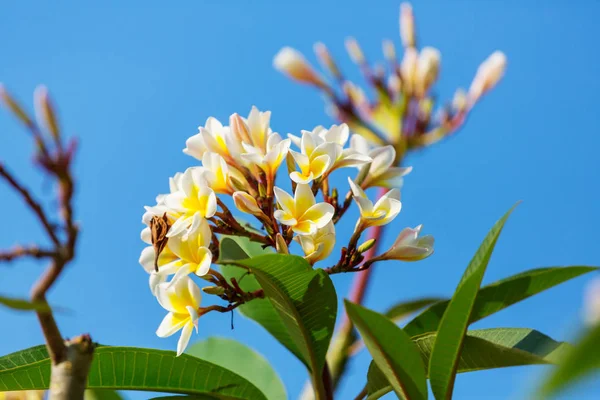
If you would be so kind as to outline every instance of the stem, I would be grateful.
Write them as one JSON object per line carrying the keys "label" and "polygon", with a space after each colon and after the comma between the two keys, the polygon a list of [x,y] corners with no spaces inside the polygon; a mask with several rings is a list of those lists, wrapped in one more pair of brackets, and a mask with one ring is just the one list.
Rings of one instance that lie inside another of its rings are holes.
{"label": "stem", "polygon": [[[337,334],[332,341],[331,350],[328,358],[331,368],[332,381],[334,390],[336,389],[346,368],[350,354],[349,349],[354,341],[353,326],[346,314]],[[360,272],[358,272],[354,280],[349,296],[350,301],[356,304],[361,304],[364,299],[374,267],[372,267]],[[365,253],[365,259],[369,260],[375,255],[384,232],[385,225],[373,227],[370,231],[369,239],[377,239],[372,248]],[[386,193],[387,189],[381,188],[378,193],[378,198]]]}

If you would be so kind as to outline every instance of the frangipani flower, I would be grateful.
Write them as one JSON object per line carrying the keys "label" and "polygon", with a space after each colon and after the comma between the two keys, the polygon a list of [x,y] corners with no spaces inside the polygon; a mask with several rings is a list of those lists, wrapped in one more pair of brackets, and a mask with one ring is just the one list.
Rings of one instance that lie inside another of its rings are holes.
{"label": "frangipani flower", "polygon": [[174,284],[178,280],[191,273],[201,276],[206,275],[210,268],[212,261],[212,254],[209,248],[212,237],[212,233],[207,221],[198,214],[193,217],[191,226],[187,233],[170,237],[167,245],[169,249],[179,260],[164,267],[158,272],[167,275],[175,273],[170,284]]}
{"label": "frangipani flower", "polygon": [[204,127],[199,127],[199,133],[189,138],[186,142],[186,147],[183,152],[201,161],[205,152],[210,151],[218,154],[222,156],[228,161],[232,159],[232,150],[240,148],[232,134],[229,127],[224,127],[218,120],[213,117],[209,117]]}
{"label": "frangipani flower", "polygon": [[244,176],[237,168],[228,165],[223,157],[217,153],[209,152],[205,152],[202,158],[202,173],[209,187],[217,193],[232,194],[235,190],[232,184],[231,178],[235,179],[241,186],[249,185]]}
{"label": "frangipani flower", "polygon": [[277,170],[286,157],[291,143],[290,139],[282,139],[278,133],[270,133],[267,139],[266,147],[264,150],[260,148],[249,145],[243,144],[245,153],[241,154],[241,159],[245,161],[256,165],[264,171],[267,176],[267,179],[274,180],[275,175]]}
{"label": "frangipani flower", "polygon": [[294,182],[304,184],[309,183],[313,180],[322,176],[335,161],[337,157],[336,143],[327,143],[318,135],[319,127],[312,132],[308,131],[302,131],[302,137],[300,145],[301,152],[289,150],[300,170],[291,172],[290,177]]}
{"label": "frangipani flower", "polygon": [[333,250],[335,243],[335,228],[333,222],[329,222],[324,227],[317,230],[314,234],[297,236],[294,239],[300,244],[305,255],[304,258],[312,264],[313,264],[326,258],[330,255]]}
{"label": "frangipani flower", "polygon": [[374,204],[369,200],[364,191],[349,178],[348,179],[354,198],[360,210],[361,218],[359,223],[365,228],[371,226],[377,226],[384,225],[390,222],[397,216],[401,209],[400,195],[398,190],[392,189],[385,194]]}
{"label": "frangipani flower", "polygon": [[372,159],[368,172],[361,185],[365,189],[371,187],[400,188],[403,183],[403,177],[412,171],[412,167],[397,167],[393,166],[396,158],[396,152],[393,146],[390,145],[381,147],[375,147],[372,151],[366,139],[359,135],[353,135],[350,140],[352,149],[359,153],[366,154]]}
{"label": "frangipani flower", "polygon": [[193,216],[197,214],[203,218],[210,218],[215,214],[217,203],[215,192],[208,185],[204,175],[204,171],[200,168],[188,168],[176,183],[177,190],[171,193],[164,198],[164,202],[165,206],[180,214],[180,216],[171,227],[167,236],[172,237],[184,231],[191,225]]}
{"label": "frangipani flower", "polygon": [[236,136],[240,143],[244,143],[262,151],[265,154],[267,150],[267,138],[272,132],[270,128],[270,121],[271,111],[261,112],[254,106],[253,106],[247,120],[237,114],[233,114],[230,118],[231,131]]}
{"label": "frangipani flower", "polygon": [[199,287],[188,277],[184,277],[170,286],[164,283],[159,285],[157,291],[157,299],[161,306],[169,312],[162,321],[156,332],[157,336],[162,338],[171,336],[180,330],[182,331],[177,347],[177,356],[181,355],[184,351],[188,344],[194,327],[198,330],[197,322],[199,317],[198,310],[201,303],[201,295]]}
{"label": "frangipani flower", "polygon": [[419,237],[422,226],[422,224],[414,228],[406,228],[401,231],[396,240],[390,249],[380,256],[383,259],[391,259],[405,261],[418,261],[430,256],[433,252],[434,238],[430,235]]}
{"label": "frangipani flower", "polygon": [[302,137],[300,138],[289,134],[290,139],[301,149],[301,153],[290,151],[299,167],[301,171],[295,171],[290,174],[290,178],[298,183],[308,183],[339,168],[362,165],[371,161],[369,156],[362,154],[351,148],[347,149],[342,149],[349,137],[349,127],[345,124],[338,125],[333,125],[329,130],[321,126],[314,128],[312,132],[306,131],[302,131]]}
{"label": "frangipani flower", "polygon": [[298,184],[295,193],[294,197],[276,186],[273,190],[280,209],[274,212],[274,216],[280,223],[291,227],[294,232],[300,235],[314,234],[319,228],[323,228],[326,224],[330,222],[334,214],[335,210],[331,204],[325,203],[317,203],[309,185],[305,184]]}

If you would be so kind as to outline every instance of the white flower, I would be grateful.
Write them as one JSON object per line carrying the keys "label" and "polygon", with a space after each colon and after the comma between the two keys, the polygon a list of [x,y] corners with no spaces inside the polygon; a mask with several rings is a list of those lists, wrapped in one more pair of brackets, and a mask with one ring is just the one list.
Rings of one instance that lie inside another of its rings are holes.
{"label": "white flower", "polygon": [[197,214],[193,217],[191,226],[186,233],[170,237],[167,243],[169,249],[179,260],[158,271],[163,274],[175,274],[172,279],[171,284],[191,273],[201,276],[206,275],[210,268],[212,261],[212,254],[209,248],[212,237],[212,233],[207,221]]}
{"label": "white flower", "polygon": [[232,195],[235,189],[230,178],[236,179],[242,186],[249,184],[241,172],[237,168],[228,165],[223,157],[217,153],[209,152],[205,152],[202,158],[202,173],[209,187],[217,193],[222,193]]}
{"label": "white flower", "polygon": [[209,117],[204,127],[199,127],[199,133],[189,138],[186,142],[186,147],[183,152],[201,161],[205,152],[210,151],[219,154],[229,162],[233,160],[232,155],[241,149],[239,142],[234,139],[236,138],[232,135],[229,127],[224,127],[218,120],[213,117]]}
{"label": "white flower", "polygon": [[433,253],[434,238],[430,235],[419,237],[422,225],[420,225],[414,228],[406,228],[401,231],[391,248],[381,256],[382,258],[406,261],[415,261],[423,259],[429,256]]}
{"label": "white flower", "polygon": [[349,178],[348,179],[354,197],[353,197],[360,210],[361,217],[360,222],[363,227],[376,226],[384,225],[392,221],[399,213],[401,209],[401,205],[399,191],[395,189],[390,190],[385,194],[374,204],[369,200],[364,191]]}
{"label": "white flower", "polygon": [[323,227],[330,222],[334,214],[334,208],[331,204],[325,203],[317,203],[309,185],[305,184],[298,184],[295,193],[294,197],[276,186],[274,192],[280,209],[275,211],[274,216],[280,223],[292,227],[293,231],[300,235],[313,234],[319,229]]}
{"label": "white flower", "polygon": [[188,229],[192,222],[192,218],[197,214],[203,218],[210,218],[215,214],[217,203],[215,192],[208,185],[202,168],[190,168],[183,173],[180,178],[176,183],[176,190],[169,194],[164,199],[164,204],[173,211],[179,213],[180,216],[171,227],[167,236],[172,237]]}
{"label": "white flower", "polygon": [[196,284],[188,277],[184,277],[171,286],[164,284],[159,285],[157,291],[157,299],[161,306],[169,312],[162,321],[156,332],[157,336],[162,338],[171,336],[180,330],[182,331],[177,347],[177,356],[181,355],[187,346],[194,328],[198,329],[197,322],[199,317],[198,312],[201,302],[201,295],[200,290]]}
{"label": "white flower", "polygon": [[392,145],[380,147],[376,147],[371,150],[369,145],[365,138],[359,135],[353,135],[350,139],[350,145],[356,152],[368,155],[372,160],[366,177],[363,181],[361,185],[364,189],[371,187],[401,188],[403,183],[403,177],[412,171],[412,167],[397,167],[393,166],[396,156],[396,152]]}
{"label": "white flower", "polygon": [[267,176],[267,178],[273,180],[278,168],[285,159],[287,155],[291,142],[289,139],[282,139],[278,133],[271,133],[268,135],[265,151],[260,148],[245,144],[243,145],[245,153],[241,155],[242,160],[252,164],[256,165],[264,171]]}
{"label": "white flower", "polygon": [[318,126],[311,131],[302,131],[302,137],[299,138],[293,135],[288,135],[294,144],[295,144],[301,149],[301,153],[290,151],[301,171],[293,171],[289,177],[297,183],[308,183],[339,168],[362,165],[371,161],[371,158],[364,154],[362,154],[351,148],[343,149],[349,137],[349,127],[345,124],[340,125],[332,125],[331,129],[326,129],[322,126]]}
{"label": "white flower", "polygon": [[335,228],[333,222],[329,221],[324,227],[319,229],[313,235],[300,235],[293,238],[300,244],[305,255],[304,258],[312,264],[328,257],[333,250],[335,243]]}

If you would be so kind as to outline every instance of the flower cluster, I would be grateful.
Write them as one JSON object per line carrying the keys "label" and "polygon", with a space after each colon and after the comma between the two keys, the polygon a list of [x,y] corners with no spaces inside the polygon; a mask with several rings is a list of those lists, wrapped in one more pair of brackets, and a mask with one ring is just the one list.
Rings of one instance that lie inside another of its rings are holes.
{"label": "flower cluster", "polygon": [[[351,135],[347,124],[333,125],[328,129],[321,126],[284,138],[270,128],[270,113],[253,108],[247,118],[233,113],[227,126],[210,117],[198,132],[187,140],[184,152],[201,163],[169,178],[169,193],[158,195],[155,206],[147,207],[142,219],[145,226],[140,237],[149,245],[141,252],[140,263],[148,273],[151,292],[168,312],[156,333],[163,338],[182,330],[177,353],[183,353],[200,316],[210,311],[229,311],[243,303],[265,295],[261,291],[244,292],[234,280],[228,280],[212,266],[218,262],[220,238],[224,235],[242,236],[287,255],[296,247],[311,265],[328,258],[340,240],[336,233],[335,225],[345,213],[354,199],[360,211],[360,217],[348,242],[341,250],[339,261],[334,266],[324,269],[329,273],[360,271],[377,261],[390,259],[412,261],[425,258],[433,252],[432,237],[419,237],[420,228],[403,230],[391,250],[363,263],[367,245],[358,243],[363,232],[370,227],[387,224],[397,216],[401,208],[399,188],[410,169],[395,166],[396,150],[392,145],[371,147],[361,135]],[[212,284],[202,290],[226,301],[228,305],[201,307],[201,291],[192,278],[195,275]],[[252,215],[258,222],[256,229],[238,219],[226,204],[232,204],[242,213]],[[375,202],[370,200],[365,191],[373,186],[391,189]],[[332,177],[332,172],[343,168],[347,171],[359,171],[347,181]],[[343,199],[338,196],[339,189],[347,193]],[[289,185],[290,190],[276,185]],[[341,183],[342,187],[334,187],[334,183]]]}
{"label": "flower cluster", "polygon": [[274,58],[274,67],[296,81],[314,86],[323,92],[328,102],[328,109],[334,118],[349,125],[351,129],[378,145],[392,144],[397,148],[399,160],[405,151],[430,145],[453,133],[462,126],[468,114],[481,97],[495,86],[502,76],[506,67],[506,56],[498,50],[483,62],[477,71],[468,91],[461,89],[456,90],[453,100],[441,107],[436,107],[435,99],[431,92],[439,74],[441,58],[440,52],[432,47],[417,48],[414,17],[411,5],[404,2],[400,8],[400,35],[403,48],[402,60],[398,60],[394,43],[388,39],[383,42],[384,63],[379,63],[372,67],[367,61],[357,41],[352,38],[347,39],[346,47],[350,57],[359,67],[365,80],[377,96],[372,102],[358,85],[345,78],[340,69],[323,43],[317,43],[314,48],[318,60],[331,77],[331,83],[323,76],[314,70],[300,52],[285,46]]}

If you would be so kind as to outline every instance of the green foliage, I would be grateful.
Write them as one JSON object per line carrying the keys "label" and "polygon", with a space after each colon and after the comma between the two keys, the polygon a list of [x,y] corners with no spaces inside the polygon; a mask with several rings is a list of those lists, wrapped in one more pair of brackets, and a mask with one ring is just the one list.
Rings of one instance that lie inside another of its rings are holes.
{"label": "green foliage", "polygon": [[[257,322],[291,352],[296,355],[299,359],[303,360],[302,355],[291,338],[285,325],[269,299],[256,299],[237,308],[241,314]],[[220,243],[220,264],[225,260],[234,261],[247,259],[259,255],[272,253],[262,249],[260,245],[249,241],[248,239],[240,237],[223,237]],[[255,276],[240,268],[232,268],[224,267],[220,270],[225,277],[237,279],[242,289],[246,291],[254,291],[261,288]]]}
{"label": "green foliage", "polygon": [[593,373],[599,374],[600,370],[600,324],[595,324],[584,332],[574,346],[568,349],[560,359],[558,367],[547,377],[540,390],[540,394],[542,398],[547,398],[556,394],[587,376]]}
{"label": "green foliage", "polygon": [[469,324],[473,308],[480,285],[495,245],[505,223],[515,206],[513,206],[491,229],[468,266],[440,322],[437,335],[431,355],[429,364],[430,380],[433,393],[438,400],[451,399],[456,371],[468,324]]}
{"label": "green foliage", "polygon": [[398,303],[391,307],[385,312],[385,316],[391,320],[397,322],[401,321],[407,317],[411,314],[425,307],[438,303],[442,302],[446,299],[435,297],[426,297],[407,301],[403,301]]}
{"label": "green foliage", "polygon": [[[470,318],[470,324],[504,309],[512,305],[571,279],[598,269],[597,267],[581,266],[569,266],[567,267],[552,267],[535,269],[524,272],[493,283],[482,288],[478,292]],[[414,336],[423,333],[437,331],[442,317],[450,301],[446,300],[438,303],[427,309],[407,324],[404,328],[410,336]]]}
{"label": "green foliage", "polygon": [[[337,311],[337,296],[332,282],[328,275],[322,270],[313,270],[309,263],[301,257],[292,255],[271,254],[254,257],[250,259],[230,262],[230,264],[243,268],[253,274],[274,308],[278,313],[292,340],[301,355],[301,359],[309,368],[316,391],[321,397],[324,390],[321,377],[325,361],[326,353],[333,333]],[[231,265],[223,268],[233,268]]]}
{"label": "green foliage", "polygon": [[[458,361],[457,372],[460,373],[508,367],[528,365],[557,363],[570,348],[567,343],[555,341],[549,337],[535,330],[523,328],[494,328],[468,331],[464,341],[463,347]],[[369,399],[376,399],[392,390],[392,388],[376,364],[372,362],[368,374],[368,387]],[[437,332],[431,332],[411,338],[419,350],[425,364],[428,365],[436,338]]]}
{"label": "green foliage", "polygon": [[346,300],[345,305],[349,317],[360,332],[363,339],[376,364],[399,397],[413,400],[426,399],[428,393],[425,372],[425,366],[417,348],[404,331],[383,315],[352,303]]}
{"label": "green foliage", "polygon": [[33,302],[26,300],[22,299],[18,299],[4,296],[0,296],[0,305],[2,305],[15,310],[24,311],[48,311],[50,310],[49,306],[45,303]]}
{"label": "green foliage", "polygon": [[287,398],[286,390],[278,375],[273,369],[269,362],[261,355],[252,349],[237,341],[230,339],[215,337],[211,337],[194,344],[187,349],[186,353],[201,359],[223,367],[237,374],[251,382],[270,400],[283,400]]}
{"label": "green foliage", "polygon": [[[187,355],[176,357],[175,352],[141,348],[100,346],[96,349],[88,380],[88,389],[132,390],[177,393],[202,396],[207,395],[214,399],[231,400],[253,399],[266,400],[265,395],[252,383],[237,374],[215,364]],[[35,346],[0,358],[0,391],[29,390],[47,389],[50,381],[50,361],[45,346]]]}

